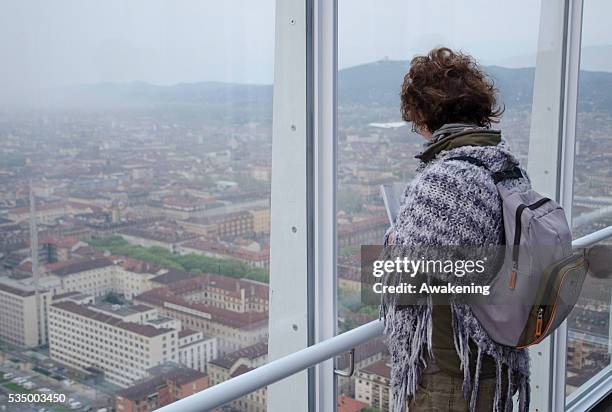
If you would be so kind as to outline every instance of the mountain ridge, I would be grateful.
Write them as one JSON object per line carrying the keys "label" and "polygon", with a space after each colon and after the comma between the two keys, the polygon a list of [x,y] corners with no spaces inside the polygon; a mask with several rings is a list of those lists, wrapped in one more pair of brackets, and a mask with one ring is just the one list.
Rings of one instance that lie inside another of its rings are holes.
{"label": "mountain ridge", "polygon": [[[240,107],[244,108],[251,107],[254,111],[271,110],[273,91],[272,85],[213,82],[179,83],[174,85],[162,86],[139,81],[125,83],[100,83],[74,86],[68,89],[62,99],[64,103],[70,104],[102,106],[109,105],[117,107],[150,105],[199,106],[222,109]],[[339,70],[338,77],[338,95],[339,105],[370,105],[395,107],[399,104],[399,94],[404,75],[409,66],[409,61],[397,60],[382,60]],[[500,93],[500,102],[510,109],[519,108],[529,108],[531,104],[535,68],[510,68],[492,65],[482,67],[493,80]],[[603,110],[612,110],[612,96],[603,91],[612,89],[612,73],[606,72],[580,71],[580,93],[581,107],[593,109],[599,107]]]}

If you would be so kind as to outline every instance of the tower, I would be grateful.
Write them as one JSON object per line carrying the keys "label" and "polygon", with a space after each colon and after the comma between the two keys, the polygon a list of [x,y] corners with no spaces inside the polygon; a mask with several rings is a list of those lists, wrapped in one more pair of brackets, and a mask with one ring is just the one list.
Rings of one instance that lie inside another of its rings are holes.
{"label": "tower", "polygon": [[35,292],[35,296],[37,319],[37,326],[40,346],[44,343],[44,333],[43,328],[44,320],[42,318],[39,289],[39,271],[38,264],[39,266],[38,253],[38,234],[37,230],[35,196],[34,195],[32,181],[30,180],[29,200],[30,204],[30,217],[29,221],[30,231],[30,241],[32,265],[32,273]]}

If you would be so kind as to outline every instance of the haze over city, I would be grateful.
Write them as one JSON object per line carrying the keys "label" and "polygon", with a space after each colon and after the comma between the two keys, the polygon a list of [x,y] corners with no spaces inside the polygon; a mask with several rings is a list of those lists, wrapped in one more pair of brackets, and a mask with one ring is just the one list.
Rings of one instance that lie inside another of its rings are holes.
{"label": "haze over city", "polygon": [[[148,411],[250,371],[268,362],[271,207],[275,1],[73,0],[6,1],[0,5],[0,315],[0,405],[16,393],[65,395],[63,400],[44,405],[51,410]],[[360,301],[360,244],[380,244],[389,225],[380,196],[380,184],[406,184],[414,175],[423,140],[400,120],[399,90],[411,57],[442,44],[473,54],[499,89],[499,100],[506,109],[499,127],[523,166],[528,166],[534,83],[540,19],[540,1],[471,0],[469,7],[456,1],[339,0],[337,217],[338,271],[338,330],[340,334],[378,318],[378,307]],[[612,2],[585,0],[572,210],[575,238],[612,225],[612,31],[608,28]],[[567,390],[570,394],[610,364],[610,279],[590,279],[568,323]],[[382,337],[355,348],[356,374],[338,381],[339,411],[389,412],[390,357]],[[265,412],[268,389],[262,388],[223,407],[224,412]],[[348,355],[337,358],[337,368],[348,368]],[[12,405],[11,411],[32,412],[29,405]]]}

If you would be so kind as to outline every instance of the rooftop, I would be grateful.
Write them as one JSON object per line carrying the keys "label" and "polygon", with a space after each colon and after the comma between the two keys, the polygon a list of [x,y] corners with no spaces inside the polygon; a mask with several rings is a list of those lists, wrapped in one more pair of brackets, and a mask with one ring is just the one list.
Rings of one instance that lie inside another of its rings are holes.
{"label": "rooftop", "polygon": [[53,265],[49,265],[49,269],[54,275],[61,276],[67,276],[73,274],[102,268],[114,265],[112,261],[104,257],[104,258],[87,259],[83,260],[63,262]]}
{"label": "rooftop", "polygon": [[23,297],[34,296],[35,292],[33,287],[29,285],[25,285],[15,280],[3,277],[4,278],[0,278],[0,291],[4,291],[17,296]]}
{"label": "rooftop", "polygon": [[257,328],[267,322],[268,316],[267,312],[237,312],[200,303],[192,303],[175,294],[167,288],[157,288],[134,297],[134,300],[159,307],[163,306],[167,309],[181,311],[181,308],[187,309],[190,315],[198,316],[226,326],[248,330]]}
{"label": "rooftop", "polygon": [[103,323],[125,330],[129,332],[147,337],[153,337],[165,334],[171,332],[173,329],[161,328],[156,328],[151,325],[143,325],[131,322],[125,322],[119,318],[100,312],[93,310],[86,306],[69,301],[53,303],[51,306],[58,309],[73,313],[92,320]]}
{"label": "rooftop", "polygon": [[261,342],[254,345],[237,350],[226,355],[213,360],[208,363],[210,363],[221,367],[225,369],[230,369],[235,363],[237,361],[242,358],[253,360],[262,356],[266,356],[268,352],[268,346],[267,342]]}
{"label": "rooftop", "polygon": [[186,384],[206,377],[206,375],[196,370],[183,367],[176,364],[165,365],[151,369],[150,372],[157,375],[121,391],[117,393],[117,396],[134,401],[139,401],[145,399],[150,395],[155,394],[162,387],[167,385],[168,381],[172,381],[178,386]]}
{"label": "rooftop", "polygon": [[369,405],[363,402],[358,401],[345,395],[338,396],[338,412],[359,412],[368,407]]}
{"label": "rooftop", "polygon": [[387,360],[381,360],[376,362],[361,369],[360,373],[372,374],[380,376],[387,379],[390,379],[390,367]]}
{"label": "rooftop", "polygon": [[144,305],[140,304],[134,305],[121,305],[106,303],[100,303],[92,306],[90,308],[95,311],[112,315],[123,317],[146,312],[154,310],[154,308]]}

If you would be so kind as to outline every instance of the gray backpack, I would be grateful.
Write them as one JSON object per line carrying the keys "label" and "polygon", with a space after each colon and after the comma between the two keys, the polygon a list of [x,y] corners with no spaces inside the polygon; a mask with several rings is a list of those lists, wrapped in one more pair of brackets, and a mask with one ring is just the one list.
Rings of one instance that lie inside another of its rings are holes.
{"label": "gray backpack", "polygon": [[492,339],[498,343],[517,348],[524,348],[538,343],[555,330],[567,317],[578,300],[588,268],[584,251],[572,252],[571,233],[564,211],[556,202],[543,196],[531,189],[524,191],[516,189],[509,190],[498,184],[504,180],[526,178],[522,170],[516,166],[511,169],[493,173],[478,159],[466,155],[445,159],[465,161],[488,170],[496,185],[502,201],[506,251],[502,267],[490,284],[490,294],[480,302],[470,303],[473,313]]}

